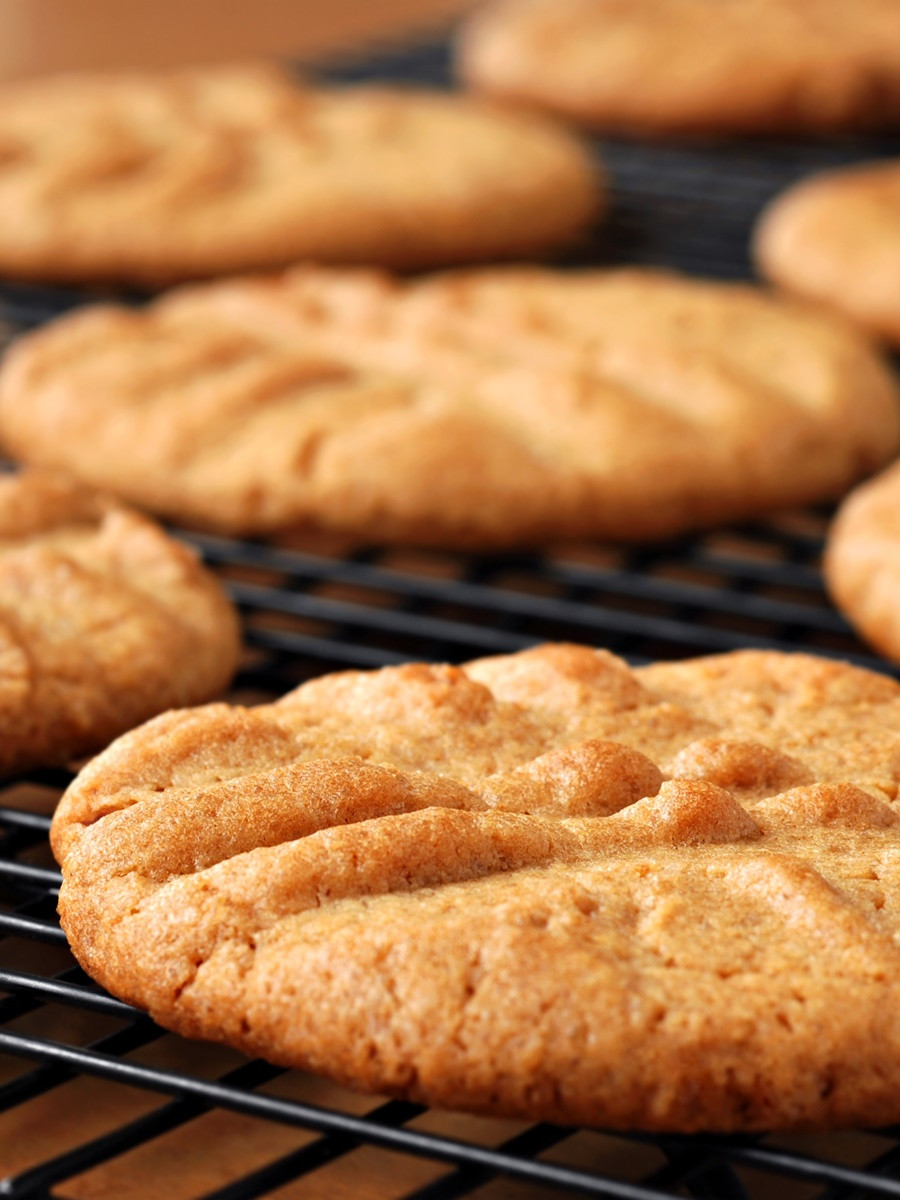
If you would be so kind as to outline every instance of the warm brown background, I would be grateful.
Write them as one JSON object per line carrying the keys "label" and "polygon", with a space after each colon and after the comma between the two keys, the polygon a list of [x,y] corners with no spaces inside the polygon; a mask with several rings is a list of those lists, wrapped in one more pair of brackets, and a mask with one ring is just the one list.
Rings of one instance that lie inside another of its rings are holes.
{"label": "warm brown background", "polygon": [[360,43],[438,24],[472,4],[472,0],[236,0],[0,0],[0,79],[73,68],[164,64],[222,57],[244,57],[262,54],[306,55],[337,51]]}

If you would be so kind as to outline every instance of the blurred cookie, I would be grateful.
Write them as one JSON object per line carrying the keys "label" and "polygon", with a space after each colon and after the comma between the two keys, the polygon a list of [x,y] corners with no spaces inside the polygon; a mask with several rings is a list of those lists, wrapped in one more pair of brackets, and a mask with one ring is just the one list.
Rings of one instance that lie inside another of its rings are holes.
{"label": "blurred cookie", "polygon": [[489,93],[546,108],[600,129],[642,134],[804,132],[896,127],[900,122],[900,27],[895,0],[864,0],[851,6],[840,0],[612,0],[500,0],[477,12],[464,28],[459,49],[459,67],[466,82]]}
{"label": "blurred cookie", "polygon": [[900,346],[900,162],[892,161],[843,169],[807,178],[774,200],[761,217],[755,236],[755,254],[760,271],[780,287],[831,307],[895,344]]}
{"label": "blurred cookie", "polygon": [[895,801],[900,780],[900,683],[835,662],[773,653],[742,653],[632,670],[609,654],[573,646],[548,646],[455,667],[418,665],[324,677],[256,710],[216,705],[161,717],[120,739],[80,774],[59,805],[51,837],[63,871],[60,916],[78,960],[100,983],[172,1029],[330,1076],[343,1084],[451,1108],[570,1123],[653,1130],[751,1130],[887,1124],[899,1119],[900,827]]}
{"label": "blurred cookie", "polygon": [[0,372],[0,439],[16,457],[59,468],[178,521],[245,535],[287,528],[326,529],[363,540],[494,547],[568,537],[651,538],[840,494],[857,478],[888,460],[900,441],[899,393],[890,373],[863,337],[842,322],[746,286],[702,282],[659,272],[631,270],[577,274],[526,269],[466,273],[402,283],[377,274],[300,269],[274,279],[233,281],[179,290],[141,311],[111,306],[80,310],[23,339],[10,351]]}
{"label": "blurred cookie", "polygon": [[404,268],[540,254],[578,235],[598,212],[602,196],[593,160],[569,133],[545,122],[449,95],[384,88],[310,88],[272,66],[208,67],[158,73],[60,77],[5,85],[0,92],[0,272],[23,278],[70,281],[117,280],[147,285],[307,260]]}
{"label": "blurred cookie", "polygon": [[229,682],[236,666],[240,645],[236,614],[217,581],[204,569],[189,549],[165,535],[154,523],[111,500],[53,474],[35,471],[0,479],[0,774],[60,763],[104,747],[115,736],[169,707],[194,704],[217,695]]}
{"label": "blurred cookie", "polygon": [[829,589],[835,602],[864,637],[882,653],[900,662],[900,466],[894,466],[880,476],[853,491],[841,507],[829,532],[824,566]]}

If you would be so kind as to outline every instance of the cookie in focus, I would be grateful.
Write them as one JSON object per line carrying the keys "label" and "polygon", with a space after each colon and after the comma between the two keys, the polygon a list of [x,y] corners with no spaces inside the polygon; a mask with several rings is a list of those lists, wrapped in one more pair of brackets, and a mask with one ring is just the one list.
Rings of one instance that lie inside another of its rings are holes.
{"label": "cookie in focus", "polygon": [[87,767],[68,790],[53,821],[52,842],[64,873],[59,912],[77,958],[100,983],[171,1029],[329,1076],[345,1085],[446,1107],[539,1120],[645,1130],[764,1130],[888,1124],[900,1117],[898,1003],[900,684],[884,676],[815,657],[754,651],[632,669],[602,650],[550,645],[457,668],[421,664],[322,677],[271,704],[250,710],[218,705],[163,716],[121,738]]}

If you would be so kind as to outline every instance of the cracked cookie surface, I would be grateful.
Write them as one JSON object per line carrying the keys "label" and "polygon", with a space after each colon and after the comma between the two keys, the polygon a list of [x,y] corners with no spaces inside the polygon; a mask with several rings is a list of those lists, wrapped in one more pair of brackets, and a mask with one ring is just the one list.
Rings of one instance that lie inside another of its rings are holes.
{"label": "cracked cookie surface", "polygon": [[0,773],[5,775],[33,767],[59,764],[104,747],[114,737],[167,708],[210,700],[228,684],[236,666],[240,644],[236,614],[217,581],[203,568],[192,551],[167,536],[155,523],[110,499],[48,472],[35,471],[0,477]]}
{"label": "cracked cookie surface", "polygon": [[894,466],[875,479],[854,490],[842,504],[828,533],[824,566],[828,587],[835,602],[864,637],[883,653],[895,661],[900,662],[900,612],[897,601],[900,594],[900,467]]}
{"label": "cracked cookie surface", "polygon": [[567,1122],[682,1131],[820,1127],[897,1121],[900,877],[900,683],[866,671],[804,655],[748,652],[634,669],[601,650],[550,645],[457,667],[418,665],[329,676],[307,683],[276,703],[251,710],[218,705],[162,716],[121,738],[82,772],[57,809],[51,838],[64,875],[59,912],[77,958],[98,981],[173,1029],[331,1076],[345,1084],[449,1107]]}
{"label": "cracked cookie surface", "polygon": [[746,286],[709,283],[650,270],[566,273],[531,268],[464,272],[405,282],[374,273],[303,268],[272,278],[225,282],[177,290],[142,311],[102,305],[78,311],[17,342],[0,370],[0,439],[19,458],[60,467],[169,518],[235,533],[321,528],[360,540],[494,547],[568,537],[651,538],[843,493],[852,481],[889,459],[900,440],[899,393],[888,369],[862,336],[839,320]]}
{"label": "cracked cookie surface", "polygon": [[0,270],[11,276],[62,281],[115,280],[147,285],[309,261],[411,268],[536,255],[554,248],[580,234],[602,208],[602,186],[594,160],[570,133],[546,121],[444,93],[384,88],[313,88],[268,65],[63,77],[6,84],[0,92]]}
{"label": "cracked cookie surface", "polygon": [[598,128],[642,134],[801,132],[821,133],[843,129],[896,128],[900,121],[900,25],[894,0],[863,0],[849,8],[843,0],[681,0],[502,0],[484,7],[464,26],[458,58],[463,79],[487,93],[545,108]]}

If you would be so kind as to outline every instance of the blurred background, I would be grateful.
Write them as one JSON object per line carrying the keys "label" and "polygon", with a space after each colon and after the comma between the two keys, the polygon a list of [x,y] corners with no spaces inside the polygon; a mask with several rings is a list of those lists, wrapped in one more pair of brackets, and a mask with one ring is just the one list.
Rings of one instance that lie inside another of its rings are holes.
{"label": "blurred background", "polygon": [[406,34],[433,26],[472,6],[472,0],[323,0],[236,0],[88,0],[0,0],[0,78],[8,79],[52,71],[87,68],[174,64],[183,62],[273,54],[293,57],[333,53],[367,39]]}

